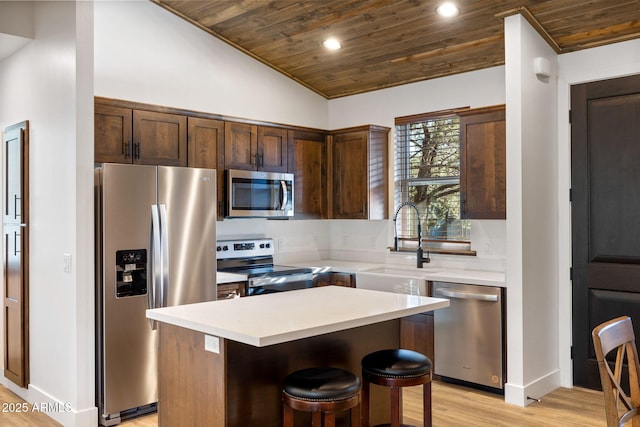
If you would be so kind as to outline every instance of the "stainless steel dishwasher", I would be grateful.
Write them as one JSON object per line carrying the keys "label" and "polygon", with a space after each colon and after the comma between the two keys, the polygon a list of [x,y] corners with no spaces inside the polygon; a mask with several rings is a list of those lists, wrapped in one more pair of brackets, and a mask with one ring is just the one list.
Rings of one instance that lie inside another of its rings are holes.
{"label": "stainless steel dishwasher", "polygon": [[503,390],[506,379],[504,309],[504,290],[499,287],[482,286],[440,282],[433,282],[433,296],[450,299],[450,307],[434,311],[434,361],[435,373],[445,381],[451,379],[480,385],[492,389]]}

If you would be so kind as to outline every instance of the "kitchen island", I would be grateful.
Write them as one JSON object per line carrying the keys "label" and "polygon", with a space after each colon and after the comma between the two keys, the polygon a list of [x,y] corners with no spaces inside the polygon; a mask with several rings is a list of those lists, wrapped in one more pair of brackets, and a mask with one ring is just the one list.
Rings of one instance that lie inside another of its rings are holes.
{"label": "kitchen island", "polygon": [[[329,286],[279,293],[148,310],[147,317],[160,322],[158,422],[160,427],[183,425],[205,425],[217,427],[280,426],[282,414],[280,396],[282,380],[290,372],[307,367],[328,365],[348,369],[359,375],[361,358],[370,352],[385,348],[399,348],[400,318],[449,306],[448,300],[350,288]],[[385,422],[389,410],[387,390],[373,388],[372,393],[372,423]],[[296,425],[308,425],[308,414],[297,413]]]}

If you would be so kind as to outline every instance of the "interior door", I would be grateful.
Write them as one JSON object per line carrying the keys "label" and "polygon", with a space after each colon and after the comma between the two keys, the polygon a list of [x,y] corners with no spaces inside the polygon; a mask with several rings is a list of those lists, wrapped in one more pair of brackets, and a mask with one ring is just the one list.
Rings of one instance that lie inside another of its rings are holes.
{"label": "interior door", "polygon": [[4,253],[3,265],[4,281],[4,301],[3,305],[4,327],[4,376],[21,387],[26,387],[29,381],[28,284],[28,245],[29,241],[28,228],[28,178],[29,174],[28,163],[28,121],[4,129],[4,207],[3,211]]}
{"label": "interior door", "polygon": [[572,130],[572,220],[573,292],[573,353],[574,385],[599,389],[600,384],[591,335],[592,329],[602,322],[621,315],[631,315],[638,340],[640,329],[640,193],[637,189],[640,182],[640,75],[573,86],[571,90]]}

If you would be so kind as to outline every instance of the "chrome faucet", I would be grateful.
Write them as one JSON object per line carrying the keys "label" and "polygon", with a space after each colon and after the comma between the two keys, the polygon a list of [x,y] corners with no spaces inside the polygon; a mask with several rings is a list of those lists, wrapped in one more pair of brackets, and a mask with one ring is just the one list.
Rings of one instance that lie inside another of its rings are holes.
{"label": "chrome faucet", "polygon": [[415,209],[418,220],[418,248],[416,252],[417,258],[417,268],[423,268],[423,263],[431,263],[428,250],[426,259],[423,255],[422,240],[422,232],[420,214],[418,208],[414,203],[410,202],[404,202],[397,208],[393,218],[394,226],[394,251],[398,251],[397,219],[397,217],[401,209],[406,206],[409,206]]}

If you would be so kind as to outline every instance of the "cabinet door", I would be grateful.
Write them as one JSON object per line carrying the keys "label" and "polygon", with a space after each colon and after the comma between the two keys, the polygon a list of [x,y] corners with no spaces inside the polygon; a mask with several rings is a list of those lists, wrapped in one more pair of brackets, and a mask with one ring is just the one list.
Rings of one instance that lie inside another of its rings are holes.
{"label": "cabinet door", "polygon": [[229,122],[225,122],[225,141],[224,158],[225,168],[229,169],[256,170],[257,166],[256,150],[257,146],[257,126],[241,123]]}
{"label": "cabinet door", "polygon": [[294,174],[294,218],[305,219],[327,218],[326,199],[327,195],[326,186],[326,138],[325,133],[289,130],[288,140],[289,172]]}
{"label": "cabinet door", "polygon": [[367,219],[368,181],[367,160],[368,154],[367,150],[368,134],[365,130],[334,135],[332,145],[332,188],[333,218],[340,219],[350,218],[355,219]]}
{"label": "cabinet door", "polygon": [[280,128],[258,126],[257,147],[258,170],[262,170],[272,172],[287,172],[288,157],[287,154],[287,130]]}
{"label": "cabinet door", "polygon": [[235,282],[233,283],[221,284],[217,285],[217,300],[228,299],[232,299],[245,296],[246,282]]}
{"label": "cabinet door", "polygon": [[333,273],[329,272],[325,272],[327,273],[322,273],[314,274],[312,286],[315,287],[330,286],[332,283],[332,277]]}
{"label": "cabinet door", "polygon": [[133,110],[133,117],[134,163],[150,165],[179,166],[187,166],[187,116],[157,112],[138,110]]}
{"label": "cabinet door", "polygon": [[94,114],[94,158],[96,163],[132,163],[132,110],[128,108],[115,107],[96,104]]}
{"label": "cabinet door", "polygon": [[434,318],[433,313],[423,313],[402,318],[400,325],[400,344],[401,348],[412,350],[423,354],[429,358],[433,364],[434,358]]}
{"label": "cabinet door", "polygon": [[188,167],[216,169],[217,189],[217,199],[218,219],[222,219],[224,214],[223,210],[224,192],[224,143],[225,139],[224,122],[219,120],[189,117],[188,120]]}
{"label": "cabinet door", "polygon": [[350,287],[355,287],[355,278],[353,274],[347,273],[334,272],[332,279],[332,284],[337,286]]}
{"label": "cabinet door", "polygon": [[504,106],[499,106],[470,112],[463,115],[460,122],[461,162],[460,187],[461,193],[461,218],[466,219],[506,219],[506,144],[505,115]]}

